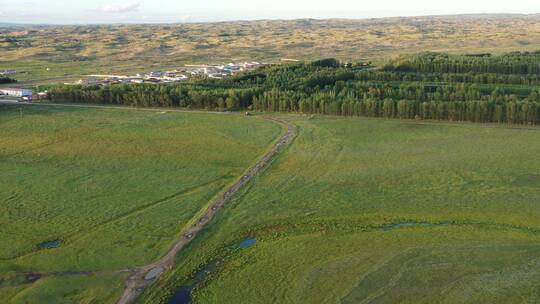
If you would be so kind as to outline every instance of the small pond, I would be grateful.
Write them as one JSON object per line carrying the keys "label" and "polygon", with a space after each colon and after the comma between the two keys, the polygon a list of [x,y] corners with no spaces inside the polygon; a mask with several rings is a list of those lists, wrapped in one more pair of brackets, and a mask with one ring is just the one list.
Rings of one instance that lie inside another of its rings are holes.
{"label": "small pond", "polygon": [[61,244],[61,240],[57,239],[55,240],[49,241],[41,243],[38,246],[39,249],[51,249],[58,248]]}
{"label": "small pond", "polygon": [[[173,296],[169,301],[169,304],[192,304],[192,292],[198,285],[202,283],[209,274],[215,271],[217,267],[217,263],[211,263],[195,274],[191,281],[184,285],[177,288]],[[240,249],[248,248],[256,244],[256,238],[251,238],[242,241],[238,245]]]}
{"label": "small pond", "polygon": [[188,304],[192,303],[191,295],[194,288],[196,288],[199,284],[203,282],[207,275],[215,271],[216,267],[216,263],[213,263],[206,266],[201,270],[195,274],[195,275],[188,284],[179,287],[175,292],[172,298],[169,300],[169,304]]}
{"label": "small pond", "polygon": [[242,241],[239,245],[239,247],[243,249],[246,248],[250,247],[256,244],[256,242],[257,242],[255,238],[250,238],[252,239],[247,239]]}

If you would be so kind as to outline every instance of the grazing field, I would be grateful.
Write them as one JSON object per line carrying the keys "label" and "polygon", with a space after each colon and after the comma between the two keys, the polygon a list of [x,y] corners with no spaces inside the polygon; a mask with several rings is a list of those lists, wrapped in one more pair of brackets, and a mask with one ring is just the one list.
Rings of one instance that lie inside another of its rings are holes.
{"label": "grazing field", "polygon": [[[179,256],[177,268],[144,295],[140,303],[165,303],[179,287],[187,284],[193,274],[208,265],[214,270],[192,291],[195,303],[532,303],[539,302],[540,254],[540,164],[540,129],[487,124],[444,123],[358,118],[314,117],[282,116],[298,125],[299,133],[292,146],[268,169],[220,213],[214,222]],[[246,248],[239,246],[242,240],[256,238],[256,243]]]}
{"label": "grazing field", "polygon": [[0,296],[1,302],[26,303],[112,303],[120,296],[126,274],[119,270],[150,263],[163,255],[189,222],[210,200],[238,178],[270,145],[282,131],[280,125],[260,119],[233,114],[191,113],[170,111],[36,106],[0,106],[0,226]]}
{"label": "grazing field", "polygon": [[246,61],[278,62],[282,59],[309,60],[328,57],[335,57],[343,60],[383,62],[390,57],[405,53],[415,53],[419,51],[441,51],[465,53],[486,52],[499,53],[511,51],[537,50],[540,43],[540,17],[536,15],[468,15],[369,19],[361,20],[277,20],[151,25],[58,26],[0,27],[0,70],[13,69],[26,73],[15,75],[25,85],[77,80],[91,74],[134,73],[158,69],[170,69],[187,64],[210,64]]}

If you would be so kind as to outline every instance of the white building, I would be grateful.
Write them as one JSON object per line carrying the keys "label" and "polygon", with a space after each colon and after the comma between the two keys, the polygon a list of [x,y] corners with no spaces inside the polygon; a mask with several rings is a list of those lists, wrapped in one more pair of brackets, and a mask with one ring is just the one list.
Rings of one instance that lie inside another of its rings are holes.
{"label": "white building", "polygon": [[28,89],[10,88],[2,88],[0,91],[2,94],[10,96],[21,97],[32,96],[33,93],[32,90]]}
{"label": "white building", "polygon": [[219,67],[204,67],[202,70],[204,74],[208,75],[217,74],[221,72],[222,70],[222,68],[218,66]]}
{"label": "white building", "polygon": [[3,70],[5,71],[0,71],[0,76],[5,76],[12,75],[17,73],[17,71],[13,70]]}

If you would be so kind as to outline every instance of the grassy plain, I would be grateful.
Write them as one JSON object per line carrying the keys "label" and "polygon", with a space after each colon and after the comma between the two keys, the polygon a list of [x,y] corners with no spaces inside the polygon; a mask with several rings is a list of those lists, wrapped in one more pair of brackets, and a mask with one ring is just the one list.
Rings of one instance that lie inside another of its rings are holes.
{"label": "grassy plain", "polygon": [[279,62],[282,58],[309,60],[331,57],[347,60],[368,60],[379,62],[400,54],[422,51],[441,51],[459,53],[489,52],[498,53],[512,51],[537,50],[540,43],[540,17],[536,15],[460,15],[452,16],[392,18],[356,20],[275,20],[155,25],[58,26],[49,26],[14,28],[0,28],[0,70],[13,69],[26,72],[15,76],[25,84],[48,83],[79,79],[85,75],[111,73],[131,73],[159,69],[168,69],[186,64],[198,64],[227,63],[231,61],[247,61]]}
{"label": "grassy plain", "polygon": [[[234,114],[184,113],[161,110],[100,109],[38,106],[0,106],[0,226],[0,299],[20,303],[46,299],[48,303],[64,303],[114,302],[121,292],[123,275],[114,271],[149,263],[163,255],[189,220],[217,194],[244,172],[264,152],[281,131],[281,127],[271,122]],[[25,284],[25,278],[29,273],[39,274],[44,277],[33,284]],[[61,240],[58,248],[46,249],[39,245],[53,240]],[[94,273],[77,275],[68,274],[73,271]]]}
{"label": "grassy plain", "polygon": [[[299,134],[293,144],[270,168],[252,182],[179,257],[176,269],[145,294],[140,303],[161,303],[194,272],[210,261],[219,261],[218,270],[193,292],[196,303],[534,303],[539,300],[540,259],[540,209],[537,204],[540,199],[540,128],[516,128],[494,125],[424,122],[392,120],[321,117],[308,119],[297,116],[281,116],[298,124]],[[239,241],[254,236],[258,241],[252,248],[238,249]]]}

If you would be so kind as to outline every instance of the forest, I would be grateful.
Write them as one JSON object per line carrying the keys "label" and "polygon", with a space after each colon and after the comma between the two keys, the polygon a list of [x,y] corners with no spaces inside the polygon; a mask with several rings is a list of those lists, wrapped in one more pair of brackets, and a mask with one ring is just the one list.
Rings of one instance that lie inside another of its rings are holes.
{"label": "forest", "polygon": [[157,85],[153,84],[97,86],[63,85],[50,88],[50,97],[53,102],[92,103],[148,107],[176,107],[225,111],[246,109],[260,111],[395,118],[523,124],[540,124],[540,51],[534,52],[516,52],[499,55],[484,54],[454,55],[443,53],[423,53],[399,57],[378,68],[362,62],[352,63],[331,59],[282,65],[269,65],[257,70],[238,74],[232,77],[223,79],[194,79],[184,83],[171,85]]}

